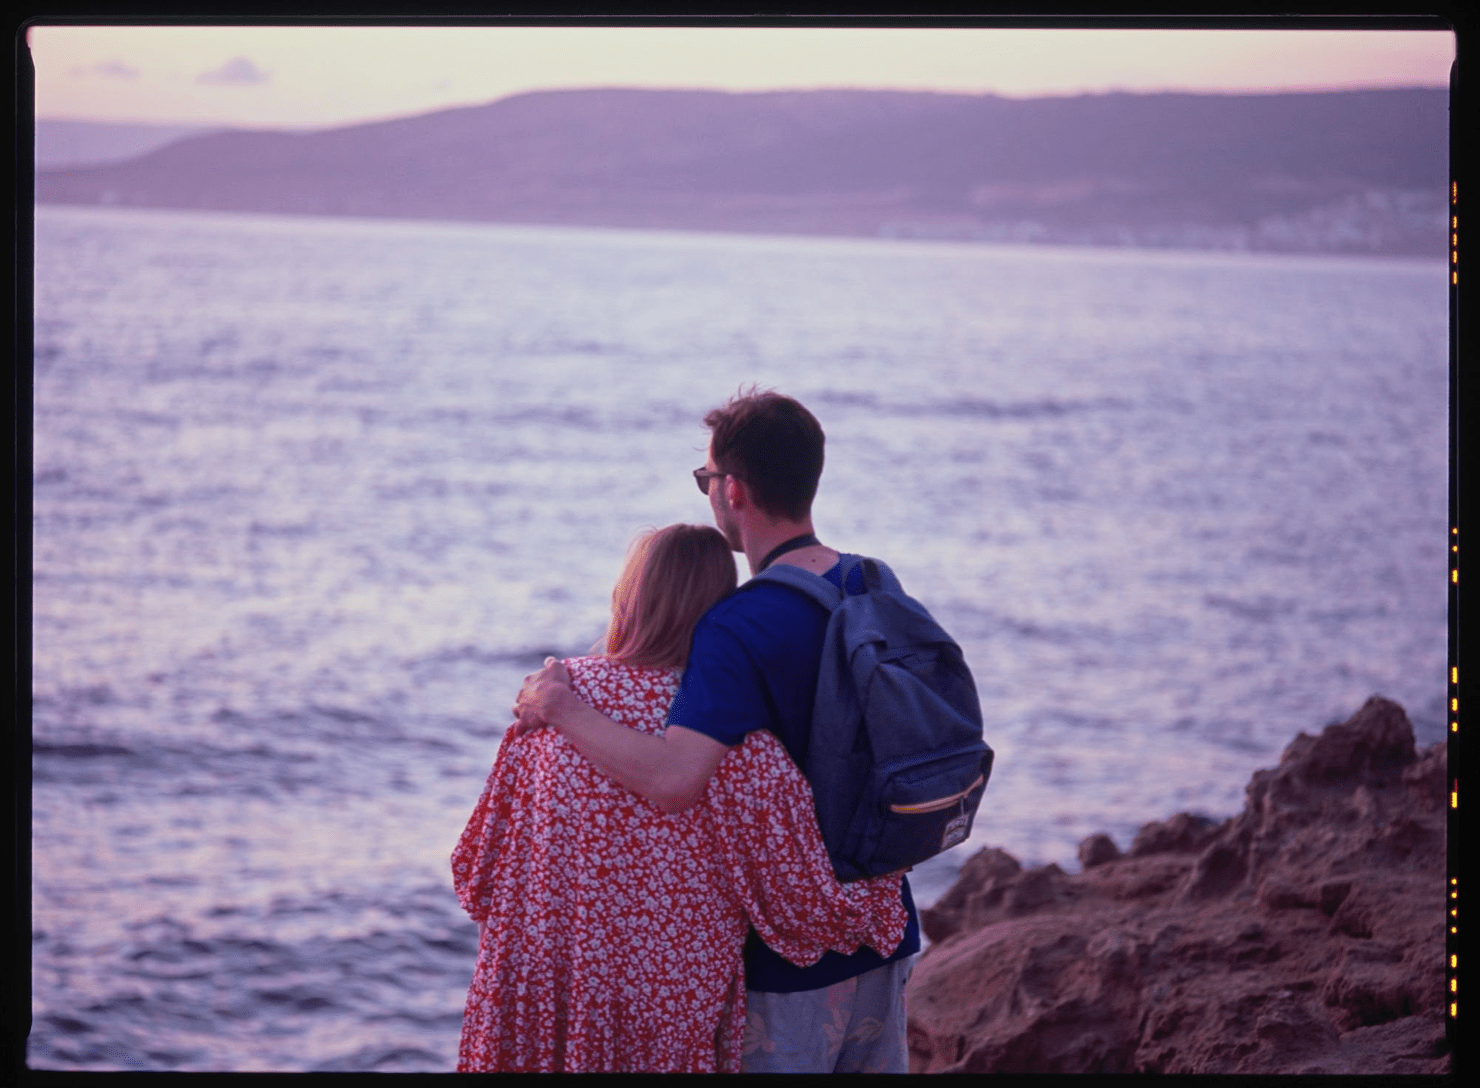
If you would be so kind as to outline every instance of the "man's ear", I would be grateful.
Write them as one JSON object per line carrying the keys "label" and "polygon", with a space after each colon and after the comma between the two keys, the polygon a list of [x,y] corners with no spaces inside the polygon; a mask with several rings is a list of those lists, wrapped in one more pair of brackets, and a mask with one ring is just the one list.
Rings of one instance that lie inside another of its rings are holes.
{"label": "man's ear", "polygon": [[727,504],[732,511],[749,506],[748,485],[738,477],[726,475],[723,479],[723,483],[726,489],[725,496]]}

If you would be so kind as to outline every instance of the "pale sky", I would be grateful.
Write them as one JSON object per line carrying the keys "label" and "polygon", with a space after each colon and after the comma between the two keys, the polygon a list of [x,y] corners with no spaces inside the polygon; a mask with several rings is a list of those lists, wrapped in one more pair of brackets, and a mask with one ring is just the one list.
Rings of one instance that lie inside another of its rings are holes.
{"label": "pale sky", "polygon": [[889,28],[345,27],[49,27],[28,30],[35,69],[35,111],[37,118],[268,127],[328,127],[477,104],[533,89],[612,86],[741,90],[833,88],[877,88],[1032,96],[1124,91],[1249,92],[1447,85],[1456,45],[1447,31],[900,29]]}

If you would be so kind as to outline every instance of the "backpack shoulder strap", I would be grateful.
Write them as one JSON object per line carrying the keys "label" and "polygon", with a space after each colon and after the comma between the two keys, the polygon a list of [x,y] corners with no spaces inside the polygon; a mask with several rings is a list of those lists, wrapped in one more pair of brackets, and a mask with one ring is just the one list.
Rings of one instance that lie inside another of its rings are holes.
{"label": "backpack shoulder strap", "polygon": [[770,567],[751,578],[744,586],[749,586],[764,581],[776,582],[793,588],[810,597],[829,612],[833,611],[843,599],[843,593],[824,577],[812,573],[794,565],[773,563]]}
{"label": "backpack shoulder strap", "polygon": [[904,591],[898,578],[889,566],[880,560],[859,556],[851,556],[846,558],[857,560],[863,567],[864,583],[868,591],[882,590],[902,594]]}
{"label": "backpack shoulder strap", "polygon": [[[763,580],[776,582],[790,586],[810,596],[829,611],[834,610],[848,594],[847,590],[835,586],[826,578],[791,564],[773,563],[770,567],[751,578],[745,585],[751,585]],[[882,590],[894,593],[904,593],[896,575],[884,562],[853,553],[839,553],[841,581],[845,588],[854,569],[860,567],[865,592]]]}

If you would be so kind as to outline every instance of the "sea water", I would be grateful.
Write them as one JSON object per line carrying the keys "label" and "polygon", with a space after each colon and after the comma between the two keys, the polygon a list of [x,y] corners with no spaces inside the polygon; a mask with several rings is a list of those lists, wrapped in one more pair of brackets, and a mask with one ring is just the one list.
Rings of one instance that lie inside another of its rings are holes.
{"label": "sea water", "polygon": [[710,517],[689,473],[705,459],[704,412],[751,382],[799,397],[827,431],[827,462],[814,515],[826,543],[883,557],[961,644],[975,676],[997,764],[970,842],[915,872],[918,899],[933,902],[974,849],[999,845],[1027,863],[1074,867],[1077,842],[1103,829],[1125,847],[1140,824],[1188,809],[1221,818],[1240,810],[1244,784],[1296,735],[1346,717],[1375,692],[1404,704],[1424,744],[1443,737],[1446,652],[1447,274],[1442,262],[1046,248],[41,207],[35,245],[32,1066],[69,1069],[450,1070],[477,936],[453,897],[447,858],[485,778],[521,679],[547,654],[576,655],[600,636],[625,546],[640,528]]}

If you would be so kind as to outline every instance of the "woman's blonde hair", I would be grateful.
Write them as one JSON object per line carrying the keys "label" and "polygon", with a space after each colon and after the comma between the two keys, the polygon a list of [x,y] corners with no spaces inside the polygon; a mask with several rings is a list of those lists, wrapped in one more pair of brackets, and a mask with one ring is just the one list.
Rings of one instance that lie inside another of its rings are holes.
{"label": "woman's blonde hair", "polygon": [[716,529],[704,526],[677,524],[642,534],[632,543],[621,575],[612,593],[612,617],[605,641],[607,654],[614,659],[633,666],[680,667],[686,663],[693,631],[700,617],[715,603],[737,587],[736,566],[728,543]]}

